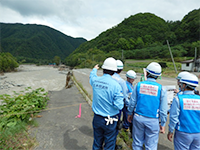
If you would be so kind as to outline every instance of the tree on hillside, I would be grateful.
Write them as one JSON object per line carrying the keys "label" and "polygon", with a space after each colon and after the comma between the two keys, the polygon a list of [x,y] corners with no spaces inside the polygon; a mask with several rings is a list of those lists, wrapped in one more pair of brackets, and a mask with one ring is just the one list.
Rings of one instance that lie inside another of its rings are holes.
{"label": "tree on hillside", "polygon": [[0,53],[3,52],[3,49],[1,45],[0,46]]}
{"label": "tree on hillside", "polygon": [[188,13],[183,19],[181,23],[181,26],[180,26],[183,31],[184,31],[185,41],[192,42],[190,41],[195,41],[199,40],[200,26],[199,28],[200,22],[200,7],[198,10],[194,10]]}
{"label": "tree on hillside", "polygon": [[7,53],[1,52],[0,55],[0,72],[5,72],[12,71],[19,66],[19,65],[14,57],[9,53]]}
{"label": "tree on hillside", "polygon": [[57,67],[61,62],[61,60],[59,56],[55,56],[53,60],[54,62],[55,64],[56,62]]}
{"label": "tree on hillside", "polygon": [[136,43],[136,47],[139,49],[144,47],[144,43],[142,38],[140,37],[138,37]]}
{"label": "tree on hillside", "polygon": [[130,49],[130,45],[128,41],[124,38],[119,38],[117,44],[117,46],[119,49],[128,50]]}

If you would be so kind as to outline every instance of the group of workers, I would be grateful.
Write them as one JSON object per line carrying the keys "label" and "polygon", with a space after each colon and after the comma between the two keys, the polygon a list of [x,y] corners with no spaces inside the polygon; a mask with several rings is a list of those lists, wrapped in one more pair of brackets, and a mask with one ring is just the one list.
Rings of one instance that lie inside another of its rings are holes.
{"label": "group of workers", "polygon": [[[142,150],[145,146],[145,150],[157,150],[158,141],[159,137],[159,133],[165,133],[165,125],[168,117],[167,113],[169,113],[169,131],[167,135],[168,140],[171,141],[174,133],[174,150],[200,150],[200,96],[195,94],[195,89],[198,85],[198,79],[195,75],[188,72],[180,72],[177,78],[177,83],[180,89],[175,91],[177,93],[171,105],[170,110],[168,110],[167,91],[162,85],[156,82],[156,79],[161,75],[162,69],[159,63],[152,62],[145,68],[146,72],[145,74],[147,80],[139,82],[133,86],[133,83],[136,78],[136,73],[132,70],[130,70],[126,73],[127,81],[123,80],[120,76],[120,74],[123,69],[123,62],[110,57],[104,60],[102,67],[103,71],[103,76],[97,76],[97,71],[100,67],[96,64],[90,74],[90,83],[93,89],[93,98],[92,109],[94,113],[93,122],[93,133],[94,137],[93,146],[93,150],[116,150],[116,138],[121,127],[125,130],[131,130],[133,141],[132,146],[133,150]],[[120,121],[121,113],[123,113],[123,122]]]}

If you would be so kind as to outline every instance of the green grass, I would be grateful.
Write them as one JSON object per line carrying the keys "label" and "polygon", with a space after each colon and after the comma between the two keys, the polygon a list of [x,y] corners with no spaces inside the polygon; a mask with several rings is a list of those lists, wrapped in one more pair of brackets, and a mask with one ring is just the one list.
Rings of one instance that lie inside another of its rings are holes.
{"label": "green grass", "polygon": [[149,65],[148,64],[154,61],[155,62],[162,62],[166,63],[167,67],[166,68],[162,67],[162,76],[165,77],[171,77],[175,78],[181,70],[181,64],[180,62],[176,62],[175,65],[176,65],[177,73],[176,73],[173,63],[171,62],[166,61],[162,60],[150,60],[152,59],[144,60],[132,60],[128,59],[128,61],[127,59],[124,65],[124,71],[133,70],[137,73],[142,73],[143,75],[143,68],[145,68]]}
{"label": "green grass", "polygon": [[41,88],[34,90],[33,90],[29,87],[24,90],[26,91],[21,91],[20,93],[14,92],[15,94],[11,96],[6,94],[0,95],[0,100],[2,100],[2,105],[0,105],[0,149],[6,150],[19,149],[30,149],[35,146],[37,142],[35,138],[30,136],[28,130],[29,128],[35,126],[33,127],[38,126],[38,123],[33,119],[37,114],[39,112],[43,109],[45,109],[47,105],[47,101],[49,100],[48,93],[44,91],[45,90]]}
{"label": "green grass", "polygon": [[[23,122],[19,122],[15,127],[11,128],[2,129],[0,132],[0,149],[6,150],[19,149],[30,149],[35,146],[37,142],[35,138],[36,137],[30,137],[29,133],[28,132],[28,128],[31,126]],[[36,124],[33,120],[32,123],[32,124]]]}
{"label": "green grass", "polygon": [[[132,145],[133,139],[131,137],[131,133],[129,132],[125,132],[122,128],[119,132],[119,135],[118,133],[116,144],[118,145],[122,145],[122,148],[123,150],[128,149],[132,149]],[[125,144],[126,145],[123,144],[124,142]]]}

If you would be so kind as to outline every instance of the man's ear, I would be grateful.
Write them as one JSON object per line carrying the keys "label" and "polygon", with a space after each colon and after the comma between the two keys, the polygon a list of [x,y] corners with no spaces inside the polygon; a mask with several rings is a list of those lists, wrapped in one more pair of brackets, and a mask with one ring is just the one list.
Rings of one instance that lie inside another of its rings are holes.
{"label": "man's ear", "polygon": [[184,89],[186,85],[184,82],[183,85]]}

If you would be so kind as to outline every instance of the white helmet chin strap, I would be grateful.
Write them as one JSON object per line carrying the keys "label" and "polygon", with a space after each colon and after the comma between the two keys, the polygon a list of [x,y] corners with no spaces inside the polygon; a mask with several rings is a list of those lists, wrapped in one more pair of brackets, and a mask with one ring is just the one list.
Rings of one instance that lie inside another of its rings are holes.
{"label": "white helmet chin strap", "polygon": [[186,85],[183,89],[183,83],[181,83],[181,91],[184,91],[187,87],[191,89],[195,90],[195,87],[194,87],[190,85],[186,84]]}
{"label": "white helmet chin strap", "polygon": [[184,88],[188,88],[187,87],[191,89],[195,90],[195,87],[191,86],[186,84],[186,87]]}
{"label": "white helmet chin strap", "polygon": [[159,77],[154,75],[153,75],[149,73],[147,76],[147,78],[152,77],[156,79]]}
{"label": "white helmet chin strap", "polygon": [[186,87],[186,85],[184,89],[183,87],[183,83],[180,83],[181,89],[181,91],[184,91]]}

